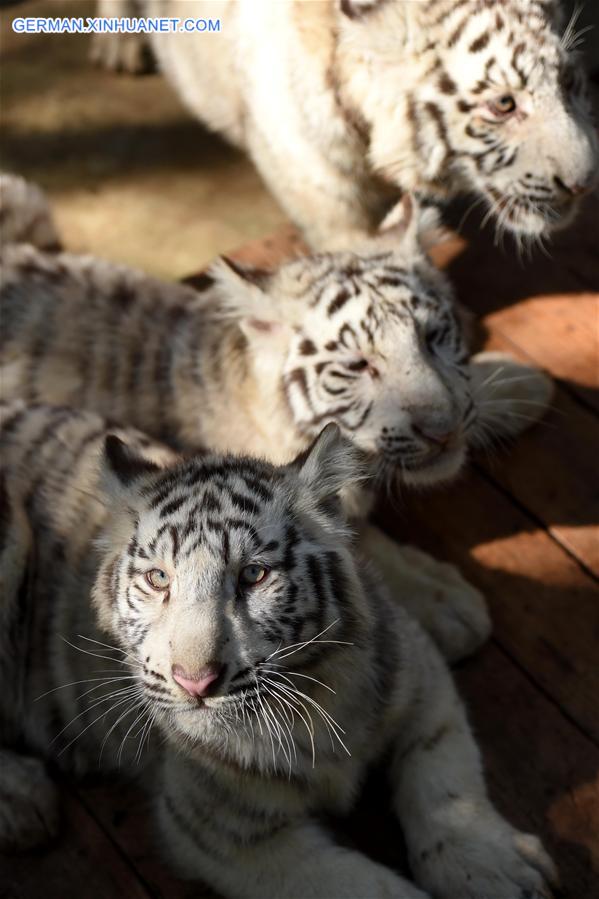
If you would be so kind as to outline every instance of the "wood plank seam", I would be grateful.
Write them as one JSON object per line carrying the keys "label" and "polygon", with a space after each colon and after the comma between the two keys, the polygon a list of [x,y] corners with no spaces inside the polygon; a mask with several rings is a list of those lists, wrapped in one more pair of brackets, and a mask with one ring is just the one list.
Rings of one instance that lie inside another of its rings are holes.
{"label": "wood plank seam", "polygon": [[110,830],[106,828],[101,818],[97,816],[92,805],[87,800],[77,785],[70,783],[70,792],[73,796],[75,800],[81,804],[86,812],[92,819],[113,847],[133,876],[138,882],[140,887],[147,893],[149,899],[156,899],[156,895],[140,871],[132,858],[125,850],[123,846],[115,839]]}
{"label": "wood plank seam", "polygon": [[[503,330],[501,326],[494,323],[489,326],[489,334],[495,334],[499,336],[527,361],[535,364],[544,367],[544,360],[529,352],[529,350],[514,339],[512,334]],[[567,380],[554,376],[550,370],[546,369],[548,373],[565,393],[581,407],[586,411],[597,417],[597,409],[583,397],[576,389],[572,388]],[[486,324],[486,316],[481,320],[484,327]],[[599,366],[599,337],[598,339],[598,368]]]}
{"label": "wood plank seam", "polygon": [[[569,713],[541,682],[537,680],[533,673],[529,671],[517,657],[512,653],[507,645],[503,643],[500,636],[493,634],[490,641],[505,659],[509,661],[538,693],[557,710],[567,723],[571,726],[596,749],[599,750],[599,742],[593,735],[589,733],[579,721]],[[481,652],[485,651],[484,647]]]}
{"label": "wood plank seam", "polygon": [[480,463],[473,461],[471,466],[483,480],[512,503],[519,511],[540,529],[544,531],[550,539],[574,561],[586,577],[588,577],[599,586],[599,578],[576,553],[574,549],[567,544],[553,528],[552,526],[547,524],[533,511],[507,488],[499,482]]}

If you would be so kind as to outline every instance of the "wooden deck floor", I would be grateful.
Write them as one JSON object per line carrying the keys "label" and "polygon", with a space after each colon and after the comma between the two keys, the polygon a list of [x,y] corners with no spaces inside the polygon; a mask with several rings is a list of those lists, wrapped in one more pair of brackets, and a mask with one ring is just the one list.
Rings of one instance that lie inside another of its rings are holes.
{"label": "wooden deck floor", "polygon": [[[481,345],[508,350],[545,368],[558,380],[553,412],[506,453],[477,458],[461,482],[446,490],[402,498],[401,507],[380,509],[380,521],[389,532],[455,562],[486,593],[496,628],[490,644],[475,658],[460,666],[457,677],[483,748],[492,794],[499,808],[519,827],[540,833],[559,864],[565,895],[574,899],[595,899],[599,894],[599,457],[599,200],[593,198],[575,228],[561,235],[552,246],[550,259],[538,253],[521,265],[512,253],[497,251],[488,233],[456,238],[438,249],[439,261],[448,267],[463,302],[481,318]],[[159,861],[152,840],[146,799],[132,787],[102,784],[81,788],[65,783],[65,827],[62,839],[45,854],[0,860],[0,897],[101,899],[198,896],[198,889],[178,884]],[[361,810],[353,831],[369,833],[367,846],[388,860],[394,826],[379,807],[375,787],[370,802]],[[260,263],[275,261],[295,246],[289,233],[244,248],[238,256]]]}

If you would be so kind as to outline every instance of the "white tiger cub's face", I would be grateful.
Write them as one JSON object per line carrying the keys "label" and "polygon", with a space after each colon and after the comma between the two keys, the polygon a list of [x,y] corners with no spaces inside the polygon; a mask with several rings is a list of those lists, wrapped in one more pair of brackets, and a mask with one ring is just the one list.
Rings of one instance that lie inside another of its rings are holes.
{"label": "white tiger cub's face", "polygon": [[[330,641],[348,640],[348,607],[358,583],[347,547],[349,536],[340,515],[339,490],[361,476],[355,450],[332,425],[321,434],[309,451],[291,465],[279,468],[250,458],[204,455],[168,469],[158,469],[113,436],[107,437],[103,473],[111,514],[101,542],[103,557],[93,594],[99,621],[124,650],[143,699],[171,736],[222,745],[232,725],[260,716],[262,704],[293,697],[293,677],[281,678],[288,668],[307,677],[344,646],[311,642],[325,631]],[[291,665],[285,661],[288,651],[293,656]]]}
{"label": "white tiger cub's face", "polygon": [[347,253],[326,254],[299,259],[252,283],[243,280],[251,275],[239,268],[216,267],[211,271],[226,282],[226,293],[238,307],[257,375],[283,393],[298,431],[307,438],[314,438],[325,424],[333,421],[371,461],[375,473],[385,477],[399,475],[406,484],[432,484],[455,476],[466,458],[468,434],[477,416],[469,385],[468,359],[449,284],[409,236],[395,252],[370,249],[370,256]]}
{"label": "white tiger cub's face", "polygon": [[[375,166],[403,187],[427,189],[420,178],[428,182],[432,190],[475,190],[482,196],[499,226],[523,235],[540,235],[571,220],[581,197],[593,187],[599,167],[597,134],[591,122],[583,67],[570,47],[577,42],[573,27],[566,33],[557,25],[557,7],[553,0],[440,0],[407,4],[401,0],[381,1],[362,4],[362,14],[346,21],[354,41],[360,33],[370,52],[370,77],[378,83],[370,95],[372,123],[372,155]],[[406,14],[414,27],[418,21],[429,45],[415,47],[406,72],[405,56],[410,53],[410,45],[392,48],[393,33],[403,33]]]}

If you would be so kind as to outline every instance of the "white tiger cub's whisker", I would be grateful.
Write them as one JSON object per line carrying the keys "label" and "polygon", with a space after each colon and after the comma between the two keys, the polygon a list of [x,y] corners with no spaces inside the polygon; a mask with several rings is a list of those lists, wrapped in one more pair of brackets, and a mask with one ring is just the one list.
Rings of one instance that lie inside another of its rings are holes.
{"label": "white tiger cub's whisker", "polygon": [[[53,693],[60,690],[79,685],[98,682],[97,686],[92,688],[92,690],[99,689],[100,687],[117,681],[138,679],[138,675],[131,675],[126,674],[108,678],[94,678],[75,681],[59,685],[35,697],[33,701],[36,702]],[[78,694],[79,699],[88,694],[91,690],[82,694]]]}
{"label": "white tiger cub's whisker", "polygon": [[[295,711],[302,721],[307,731],[310,743],[312,760],[312,768],[315,767],[316,752],[315,741],[315,730],[314,723],[309,710],[303,702],[295,696],[283,685],[271,681],[270,686],[277,694],[281,694],[282,699],[290,704],[291,708]],[[305,717],[301,710],[302,708],[305,713]]]}
{"label": "white tiger cub's whisker", "polygon": [[[134,710],[139,707],[139,703],[130,707],[126,707],[117,717],[104,736],[100,748],[98,762],[99,767],[101,764],[104,751],[110,737],[124,719]],[[138,693],[133,695],[131,698],[132,703],[137,697],[141,703],[144,698],[140,690]]]}
{"label": "white tiger cub's whisker", "polygon": [[[119,647],[99,641],[82,634],[77,634],[78,637],[89,642],[121,654],[130,661],[137,665],[141,664],[139,660],[131,653]],[[113,660],[122,663],[117,659]]]}
{"label": "white tiger cub's whisker", "polygon": [[[281,724],[277,717],[273,708],[269,706],[268,702],[259,697],[259,701],[263,710],[263,714],[267,720],[271,721],[273,726],[275,735],[278,740],[279,746],[288,764],[289,773],[291,774],[292,765],[290,749],[283,746],[283,741],[284,733],[282,730]],[[273,750],[273,764],[276,769],[276,758]],[[264,682],[261,686],[268,692],[269,692]]]}
{"label": "white tiger cub's whisker", "polygon": [[[282,718],[278,720],[279,726],[284,729],[283,733],[287,742],[287,746],[290,752],[293,751],[296,762],[297,756],[292,730],[294,722],[293,710],[289,703],[284,703],[281,698],[270,689],[271,683],[269,679],[260,678],[261,687],[268,693],[281,709]],[[291,761],[289,758],[289,763],[291,767]]]}
{"label": "white tiger cub's whisker", "polygon": [[136,725],[140,721],[149,713],[151,706],[147,699],[143,698],[137,708],[142,708],[139,714],[129,726],[122,738],[117,753],[117,764],[119,768],[122,761],[122,755],[129,735]]}
{"label": "white tiger cub's whisker", "polygon": [[299,690],[295,684],[286,676],[278,673],[278,677],[286,681],[287,687],[273,680],[270,682],[276,684],[281,690],[286,690],[299,700],[299,697],[310,705],[320,716],[324,722],[331,738],[331,741],[333,734],[349,756],[351,753],[341,738],[340,733],[345,734],[344,730],[326,710],[314,698]]}
{"label": "white tiger cub's whisker", "polygon": [[[138,694],[133,692],[133,694],[122,697],[115,702],[108,709],[104,709],[94,720],[87,724],[85,728],[79,732],[62,748],[58,754],[59,756],[63,754],[79,739],[92,727],[109,714],[124,705],[134,702]],[[100,705],[99,701],[84,711],[88,712]],[[68,725],[69,728],[74,721],[81,716],[77,716]],[[138,706],[129,707],[129,711],[133,710]]]}
{"label": "white tiger cub's whisker", "polygon": [[76,721],[103,703],[118,697],[134,695],[138,688],[136,685],[128,685],[99,698],[95,697],[93,702],[71,719],[53,739],[51,745]]}
{"label": "white tiger cub's whisker", "polygon": [[281,711],[281,726],[285,728],[287,740],[294,757],[295,762],[297,763],[297,750],[293,733],[293,729],[295,722],[295,717],[293,707],[287,702],[271,690],[269,686],[265,684],[265,688],[279,707]]}
{"label": "white tiger cub's whisker", "polygon": [[[96,658],[103,659],[113,662],[118,662],[119,660],[112,657],[89,651],[72,643],[62,635],[59,635],[62,640],[74,649],[84,654],[92,656]],[[135,666],[141,669],[143,668],[142,664],[136,661]],[[133,663],[129,662],[125,663],[130,665]]]}
{"label": "white tiger cub's whisker", "polygon": [[271,670],[275,673],[278,673],[278,668],[283,668],[286,674],[304,678],[312,681],[318,684],[334,694],[337,692],[331,687],[315,677],[298,672],[293,671],[284,666],[277,664],[276,668],[272,667],[275,663],[271,663],[271,665],[261,665],[261,670]]}
{"label": "white tiger cub's whisker", "polygon": [[267,714],[265,705],[259,691],[257,694],[257,700],[262,718],[270,741],[272,753],[273,765],[276,768],[276,751],[273,736],[272,723]]}
{"label": "white tiger cub's whisker", "polygon": [[281,652],[284,652],[295,647],[302,648],[320,637],[327,632],[334,626],[339,623],[340,619],[335,619],[335,620],[309,640],[301,642],[294,643],[279,647],[264,660],[269,661],[274,656]]}

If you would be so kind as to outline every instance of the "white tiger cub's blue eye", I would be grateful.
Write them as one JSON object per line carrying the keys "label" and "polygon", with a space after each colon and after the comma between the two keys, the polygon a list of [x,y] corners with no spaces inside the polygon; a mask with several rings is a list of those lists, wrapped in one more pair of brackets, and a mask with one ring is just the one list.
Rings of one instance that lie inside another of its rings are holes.
{"label": "white tiger cub's blue eye", "polygon": [[170,577],[164,570],[156,568],[147,572],[145,576],[147,582],[154,590],[161,591],[166,590],[170,585]]}
{"label": "white tiger cub's blue eye", "polygon": [[263,581],[269,573],[269,569],[265,566],[257,564],[250,564],[241,569],[239,578],[240,583],[247,586],[254,586]]}

